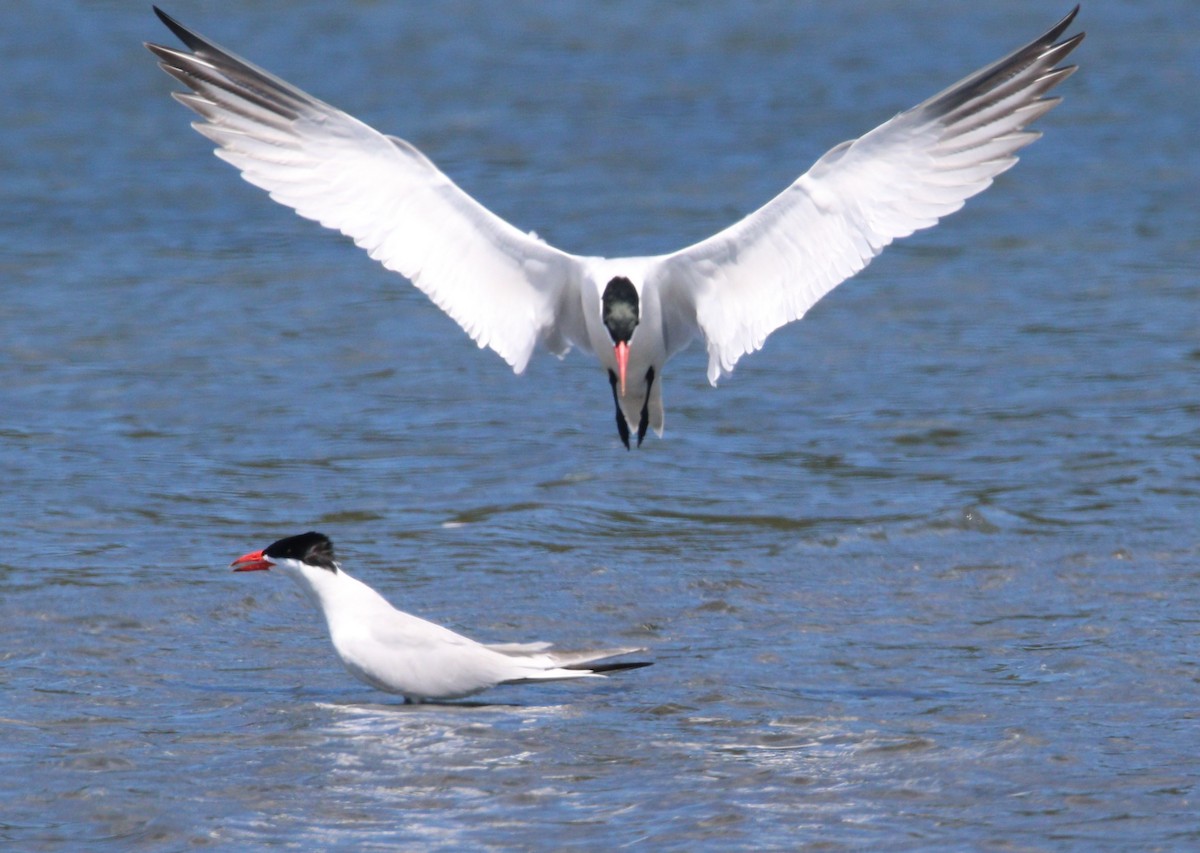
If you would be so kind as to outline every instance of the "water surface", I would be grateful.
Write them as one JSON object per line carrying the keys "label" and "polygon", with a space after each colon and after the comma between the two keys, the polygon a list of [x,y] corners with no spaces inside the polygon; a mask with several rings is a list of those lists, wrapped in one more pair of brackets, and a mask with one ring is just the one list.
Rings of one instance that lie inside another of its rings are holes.
{"label": "water surface", "polygon": [[[672,362],[666,376],[667,436],[629,454],[617,444],[606,380],[589,359],[537,357],[523,378],[474,345],[424,297],[340,239],[276,206],[210,155],[140,41],[172,39],[140,2],[10,4],[1,15],[0,472],[2,617],[0,839],[17,849],[170,849],[253,846],[343,849],[1181,849],[1196,845],[1200,463],[1200,298],[1197,294],[1197,11],[1192,3],[1092,4],[1082,11],[1081,67],[1020,164],[945,224],[893,248],[711,390],[698,346]],[[1034,1],[948,10],[941,4],[442,4],[180,3],[167,10],[206,34],[385,130],[409,138],[494,211],[574,253],[664,252],[705,236],[764,202],[837,141],[857,135],[1038,33],[1067,9]],[[333,536],[348,568],[405,608],[485,639],[647,645],[657,665],[606,682],[495,690],[482,705],[406,707],[353,681],[337,666],[315,613],[282,577],[227,573],[229,559],[311,527]]]}

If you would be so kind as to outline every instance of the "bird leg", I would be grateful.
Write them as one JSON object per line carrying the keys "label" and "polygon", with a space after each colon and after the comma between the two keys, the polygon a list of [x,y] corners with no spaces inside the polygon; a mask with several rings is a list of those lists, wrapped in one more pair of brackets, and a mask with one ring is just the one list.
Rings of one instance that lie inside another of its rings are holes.
{"label": "bird leg", "polygon": [[650,393],[655,377],[655,372],[652,365],[647,371],[646,376],[647,386],[646,395],[640,415],[637,437],[637,444],[640,448],[647,431],[649,422],[649,413],[648,409]]}
{"label": "bird leg", "polygon": [[[616,409],[616,418],[618,433],[627,450],[630,450],[630,432],[621,409],[617,388],[618,382],[618,378],[614,371],[609,370],[608,373],[612,390],[614,402]],[[643,423],[646,419],[646,415],[643,412]],[[639,435],[639,446],[642,438]],[[642,434],[644,434],[644,423],[643,425]]]}

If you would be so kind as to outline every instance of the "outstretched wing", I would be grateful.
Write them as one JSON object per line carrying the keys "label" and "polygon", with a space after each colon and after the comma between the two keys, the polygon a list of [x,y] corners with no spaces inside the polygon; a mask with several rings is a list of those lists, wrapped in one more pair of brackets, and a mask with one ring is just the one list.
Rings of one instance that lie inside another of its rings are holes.
{"label": "outstretched wing", "polygon": [[219,145],[215,153],[239,169],[244,178],[299,214],[345,234],[386,267],[408,278],[458,323],[482,347],[491,347],[520,374],[539,340],[558,355],[587,338],[578,299],[569,298],[577,291],[580,266],[576,259],[509,225],[466,194],[408,142],[387,136],[199,36],[156,8],[157,15],[192,52],[147,44],[165,70],[193,90],[173,96],[205,119],[192,126]]}
{"label": "outstretched wing", "polygon": [[731,371],[742,355],[759,349],[773,330],[800,317],[830,290],[865,267],[885,246],[954,212],[1017,161],[1016,152],[1041,134],[1024,129],[1060,101],[1044,94],[1074,71],[1074,66],[1055,67],[1083,39],[1083,33],[1056,44],[1079,7],[1041,37],[853,141],[844,142],[823,155],[810,170],[758,211],[706,240],[661,259],[650,277],[662,293],[667,338],[676,349],[699,330],[707,341],[709,382]]}

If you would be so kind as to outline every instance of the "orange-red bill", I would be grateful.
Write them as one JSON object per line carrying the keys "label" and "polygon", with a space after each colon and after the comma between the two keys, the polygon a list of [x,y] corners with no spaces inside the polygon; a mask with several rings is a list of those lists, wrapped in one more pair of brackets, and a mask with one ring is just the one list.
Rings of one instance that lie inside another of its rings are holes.
{"label": "orange-red bill", "polygon": [[231,564],[235,572],[269,570],[272,564],[271,562],[264,558],[262,550],[249,553],[240,557]]}
{"label": "orange-red bill", "polygon": [[615,355],[618,367],[618,376],[620,388],[620,396],[624,398],[626,391],[626,378],[629,350],[627,342],[622,341],[616,344],[615,349]]}

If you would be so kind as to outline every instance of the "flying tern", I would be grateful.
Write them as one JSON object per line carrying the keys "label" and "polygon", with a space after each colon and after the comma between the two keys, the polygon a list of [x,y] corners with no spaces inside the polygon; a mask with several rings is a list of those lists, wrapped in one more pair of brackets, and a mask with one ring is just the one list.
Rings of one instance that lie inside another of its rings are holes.
{"label": "flying tern", "polygon": [[861,270],[892,241],[936,224],[1017,162],[1017,152],[1041,134],[1026,128],[1060,101],[1046,94],[1076,69],[1058,64],[1083,40],[1083,32],[1057,42],[1078,12],[1078,6],[1042,36],[866,133],[829,149],[808,171],[759,209],[707,239],[667,255],[625,258],[581,257],[560,250],[500,219],[463,191],[410,142],[385,135],[190,30],[156,8],[156,13],[189,50],[147,44],[163,68],[191,90],[173,96],[202,117],[193,127],[218,145],[215,153],[281,204],[346,235],[387,268],[407,278],[461,325],[480,347],[490,347],[520,374],[538,345],[562,357],[573,345],[594,352],[609,377],[619,436],[628,449],[633,434],[640,445],[649,428],[663,434],[662,380],[666,361],[698,336],[708,349],[707,377],[714,386],[745,354],[758,350],[772,331],[801,317],[830,290]]}

